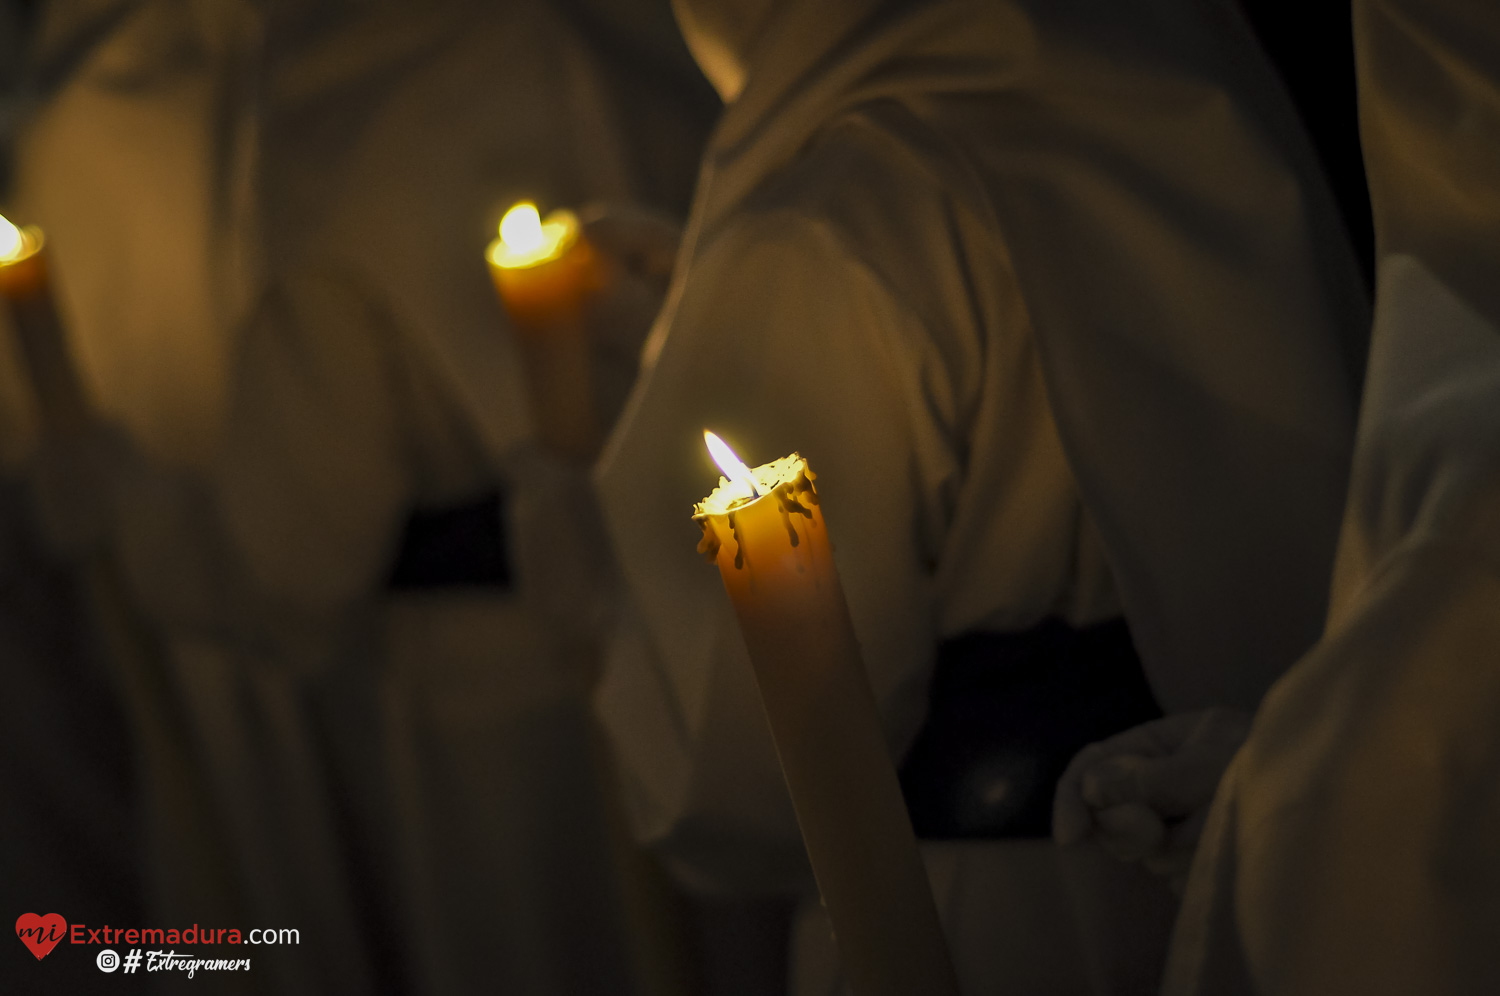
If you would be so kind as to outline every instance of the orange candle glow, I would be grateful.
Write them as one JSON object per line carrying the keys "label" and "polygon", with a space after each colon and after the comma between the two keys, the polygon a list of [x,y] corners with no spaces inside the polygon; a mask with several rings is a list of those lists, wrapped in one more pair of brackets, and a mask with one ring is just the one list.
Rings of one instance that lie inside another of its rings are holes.
{"label": "orange candle glow", "polygon": [[45,290],[46,276],[43,233],[34,226],[19,228],[0,215],[0,294],[9,299],[29,297]]}
{"label": "orange candle glow", "polygon": [[544,221],[533,203],[522,202],[509,209],[500,223],[500,234],[485,252],[495,286],[516,330],[527,377],[530,400],[539,438],[551,447],[580,458],[593,458],[601,435],[593,398],[592,354],[584,321],[586,307],[595,294],[605,286],[608,267],[583,235],[577,217],[568,210],[553,211]]}
{"label": "orange candle glow", "polygon": [[44,430],[55,435],[80,431],[89,417],[89,406],[65,340],[52,296],[47,269],[44,234],[34,226],[19,228],[0,215],[0,296],[7,301]]}
{"label": "orange candle glow", "polygon": [[851,991],[860,996],[957,996],[958,989],[923,865],[880,722],[829,543],[813,472],[797,453],[751,470],[712,432],[704,437],[724,475],[715,491],[694,509],[704,534],[698,550],[716,564],[739,621],[808,854],[832,924]]}

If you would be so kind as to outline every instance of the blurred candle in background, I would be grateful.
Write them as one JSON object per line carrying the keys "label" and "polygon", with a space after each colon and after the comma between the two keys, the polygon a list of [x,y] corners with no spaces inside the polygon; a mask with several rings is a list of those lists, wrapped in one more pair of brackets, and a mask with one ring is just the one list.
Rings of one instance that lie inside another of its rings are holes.
{"label": "blurred candle in background", "polygon": [[34,226],[19,228],[0,215],[0,297],[4,298],[10,311],[44,431],[57,436],[80,432],[89,419],[89,405],[66,343],[51,292],[44,234]]}
{"label": "blurred candle in background", "polygon": [[[207,827],[212,817],[202,805],[209,795],[202,785],[193,785],[193,740],[164,667],[165,658],[154,633],[138,612],[116,564],[106,518],[104,544],[86,549],[77,565],[89,619],[101,643],[130,720],[136,783],[148,806],[173,807],[172,818]],[[0,295],[9,307],[36,400],[44,445],[54,444],[64,451],[87,440],[95,415],[73,363],[52,296],[42,230],[35,227],[18,228],[0,216]],[[227,855],[216,854],[217,840],[204,831],[175,858],[205,878],[230,867]],[[88,498],[108,504],[109,484],[100,477],[81,477]]]}
{"label": "blurred candle in background", "polygon": [[594,403],[591,350],[584,319],[589,302],[607,284],[607,265],[582,234],[578,217],[568,210],[557,210],[542,219],[534,203],[520,202],[507,211],[500,224],[500,234],[488,247],[486,256],[497,291],[515,327],[526,372],[532,412],[540,441],[556,450],[581,459],[593,459],[603,435]]}
{"label": "blurred candle in background", "polygon": [[[812,470],[797,453],[750,470],[719,438],[705,430],[705,441],[724,474],[714,492],[694,509],[704,534],[698,550],[717,564],[745,640],[804,841],[835,935],[846,977],[855,996],[958,996],[958,987],[832,555]],[[883,542],[884,537],[861,537],[866,542]]]}

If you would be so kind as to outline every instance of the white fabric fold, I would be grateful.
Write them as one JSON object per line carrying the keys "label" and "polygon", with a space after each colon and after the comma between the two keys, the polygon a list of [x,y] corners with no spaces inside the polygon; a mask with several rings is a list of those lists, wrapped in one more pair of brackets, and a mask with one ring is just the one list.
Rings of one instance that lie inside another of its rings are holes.
{"label": "white fabric fold", "polygon": [[1500,13],[1488,2],[1363,0],[1355,5],[1362,133],[1379,243],[1376,318],[1351,488],[1338,556],[1327,636],[1268,695],[1249,740],[1222,782],[1189,884],[1164,992],[1171,994],[1488,993],[1500,987],[1492,943],[1500,928],[1500,739],[1494,719],[1500,704],[1500,375]]}

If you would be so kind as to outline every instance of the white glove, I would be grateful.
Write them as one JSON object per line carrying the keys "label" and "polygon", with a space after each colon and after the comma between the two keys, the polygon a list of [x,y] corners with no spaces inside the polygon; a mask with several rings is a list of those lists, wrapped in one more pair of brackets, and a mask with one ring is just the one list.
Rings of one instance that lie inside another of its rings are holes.
{"label": "white glove", "polygon": [[1220,778],[1248,734],[1252,715],[1239,710],[1214,709],[1172,715],[1133,728],[1079,751],[1060,780],[1055,797],[1053,827],[1056,843],[1069,846],[1092,838],[1121,860],[1140,862],[1149,872],[1169,879],[1179,891],[1185,883],[1195,849]]}
{"label": "white glove", "polygon": [[611,260],[613,278],[592,302],[587,317],[588,330],[595,354],[598,385],[596,404],[606,431],[614,421],[636,379],[643,345],[666,296],[682,232],[679,224],[671,218],[640,207],[628,205],[590,205],[580,214],[585,235],[596,251]]}

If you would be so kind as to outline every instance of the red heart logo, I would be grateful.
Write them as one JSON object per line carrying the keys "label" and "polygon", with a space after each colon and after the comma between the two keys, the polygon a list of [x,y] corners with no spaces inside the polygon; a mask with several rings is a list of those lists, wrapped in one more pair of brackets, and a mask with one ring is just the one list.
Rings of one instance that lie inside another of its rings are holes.
{"label": "red heart logo", "polygon": [[38,960],[44,958],[67,935],[68,925],[62,915],[54,913],[43,916],[32,913],[24,913],[16,920],[16,932],[21,941],[27,945]]}

